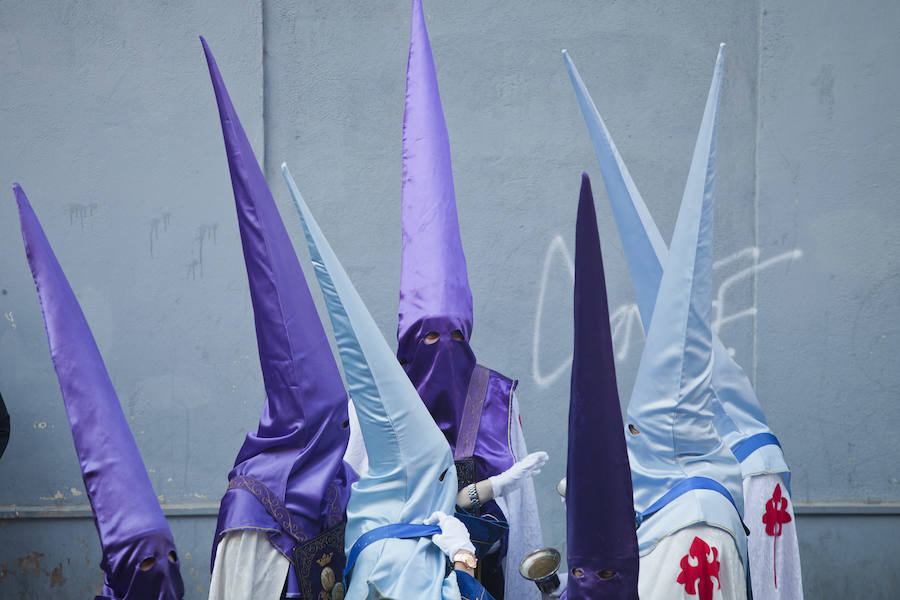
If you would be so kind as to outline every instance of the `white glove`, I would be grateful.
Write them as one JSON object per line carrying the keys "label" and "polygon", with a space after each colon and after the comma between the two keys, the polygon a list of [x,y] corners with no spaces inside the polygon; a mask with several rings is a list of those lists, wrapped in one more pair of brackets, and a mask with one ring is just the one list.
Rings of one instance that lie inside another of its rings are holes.
{"label": "white glove", "polygon": [[429,518],[424,521],[424,525],[432,525],[436,524],[442,529],[441,533],[433,535],[431,539],[442,551],[451,560],[456,553],[462,550],[475,554],[475,548],[470,539],[469,534],[464,524],[458,519],[452,515],[448,515],[440,511],[436,511]]}
{"label": "white glove", "polygon": [[515,463],[514,465],[504,472],[489,478],[491,484],[494,498],[504,496],[518,489],[531,477],[539,473],[542,466],[548,461],[549,457],[547,453],[542,451],[538,451],[530,454]]}

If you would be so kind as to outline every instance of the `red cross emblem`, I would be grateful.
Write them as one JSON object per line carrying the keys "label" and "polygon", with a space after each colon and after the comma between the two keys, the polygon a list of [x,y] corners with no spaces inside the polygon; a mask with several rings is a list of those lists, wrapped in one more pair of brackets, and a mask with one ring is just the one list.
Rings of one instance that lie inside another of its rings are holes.
{"label": "red cross emblem", "polygon": [[718,588],[721,589],[721,584],[719,580],[719,575],[720,564],[717,558],[718,553],[716,547],[711,547],[699,537],[695,537],[691,545],[689,553],[681,559],[680,564],[682,570],[675,581],[685,586],[685,590],[688,595],[698,595],[700,600],[712,600],[714,591],[712,578],[715,578]]}
{"label": "red cross emblem", "polygon": [[777,589],[777,568],[775,558],[777,539],[782,533],[782,525],[793,520],[787,510],[789,504],[787,497],[782,496],[781,487],[777,482],[773,494],[773,495],[766,503],[766,508],[762,520],[765,525],[766,534],[773,537],[773,573],[775,585]]}

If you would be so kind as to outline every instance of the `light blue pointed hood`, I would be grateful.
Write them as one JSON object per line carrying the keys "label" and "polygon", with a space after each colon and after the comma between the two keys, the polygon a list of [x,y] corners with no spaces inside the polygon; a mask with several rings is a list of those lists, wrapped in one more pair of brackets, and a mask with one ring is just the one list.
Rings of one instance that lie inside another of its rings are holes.
{"label": "light blue pointed hood", "polygon": [[[316,276],[322,290],[332,323],[350,395],[355,407],[368,456],[369,469],[352,488],[347,510],[346,547],[348,551],[362,533],[380,525],[396,523],[420,523],[437,510],[452,514],[457,492],[456,472],[450,448],[345,272],[300,194],[288,168],[283,164],[282,171],[301,217]],[[443,570],[443,558],[438,549],[435,564]],[[408,572],[409,577],[427,578],[426,574]]]}
{"label": "light blue pointed hood", "polygon": [[717,433],[714,424],[714,393],[710,383],[713,366],[713,345],[710,324],[712,308],[713,221],[716,125],[722,76],[722,55],[720,51],[695,148],[668,258],[662,274],[645,345],[626,418],[626,431],[633,482],[636,511],[645,517],[637,532],[641,554],[649,553],[662,538],[692,524],[705,523],[731,532],[741,556],[746,559],[746,538],[740,518],[742,507],[741,468]]}
{"label": "light blue pointed hood", "polygon": [[[593,143],[627,259],[644,330],[649,328],[668,250],[665,243],[581,78],[568,53],[564,52],[565,62]],[[711,383],[715,393],[716,429],[740,462],[744,478],[761,473],[783,472],[788,483],[790,474],[781,449],[766,423],[763,410],[748,378],[730,355],[718,336],[713,333],[713,351],[714,359]]]}

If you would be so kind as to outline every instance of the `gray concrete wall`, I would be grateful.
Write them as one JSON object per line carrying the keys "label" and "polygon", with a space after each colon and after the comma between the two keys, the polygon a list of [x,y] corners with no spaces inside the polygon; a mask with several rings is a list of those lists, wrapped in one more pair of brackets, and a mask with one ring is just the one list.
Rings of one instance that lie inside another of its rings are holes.
{"label": "gray concrete wall", "polygon": [[[553,458],[537,480],[547,543],[565,548],[564,511],[552,488],[564,472],[571,324],[571,263],[579,173],[593,175],[604,248],[623,403],[628,400],[643,343],[625,263],[590,144],[559,51],[569,49],[664,235],[671,235],[718,43],[728,43],[719,142],[716,230],[717,329],[753,381],[791,463],[806,588],[809,598],[892,597],[898,574],[890,559],[898,554],[897,395],[898,226],[896,155],[898,139],[897,10],[892,3],[732,2],[630,3],[514,1],[443,3],[432,0],[425,7],[452,145],[459,214],[475,302],[474,348],[481,362],[520,380],[519,395],[529,447],[547,449]],[[263,396],[240,245],[215,106],[197,33],[209,40],[305,265],[305,243],[278,169],[286,160],[325,232],[389,340],[395,335],[399,252],[400,135],[409,21],[408,1],[354,3],[269,1],[265,2],[100,5],[70,2],[0,3],[0,182],[19,181],[28,193],[91,324],[181,550],[189,598],[205,598],[216,503],[243,435],[256,424]],[[10,193],[0,208],[0,384],[14,422],[10,446],[0,463],[0,540],[0,597],[85,596],[100,581],[98,541],[90,519]]]}
{"label": "gray concrete wall", "polygon": [[898,513],[872,513],[900,501],[898,469],[900,414],[897,403],[900,387],[897,353],[900,336],[900,177],[896,168],[900,127],[896,98],[900,88],[896,59],[900,54],[900,4],[868,0],[851,4],[810,2],[781,3],[764,0],[760,44],[757,228],[760,257],[802,255],[759,272],[755,357],[757,388],[794,469],[793,490],[796,502],[844,504],[846,514],[799,518],[806,594],[811,598],[894,598],[898,589]]}
{"label": "gray concrete wall", "polygon": [[[257,150],[263,150],[262,8],[259,2],[234,3],[226,10],[214,0],[185,7],[158,3],[0,2],[0,133],[0,177],[4,190],[0,198],[0,385],[12,419],[10,444],[0,462],[0,502],[6,514],[55,518],[0,520],[0,598],[90,597],[101,581],[99,541],[90,518],[56,521],[67,509],[87,507],[80,473],[49,352],[37,298],[24,255],[16,208],[8,185],[18,180],[31,200],[90,323],[162,506],[212,514],[243,436],[258,419],[263,396],[250,306],[218,116],[198,33],[207,35],[228,77],[234,101]],[[189,598],[206,597],[214,516],[173,522]]]}

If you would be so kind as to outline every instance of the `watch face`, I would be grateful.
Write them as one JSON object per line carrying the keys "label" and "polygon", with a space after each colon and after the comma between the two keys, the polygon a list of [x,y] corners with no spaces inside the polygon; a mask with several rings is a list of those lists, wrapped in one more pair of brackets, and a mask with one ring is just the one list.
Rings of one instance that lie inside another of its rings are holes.
{"label": "watch face", "polygon": [[461,551],[454,555],[453,560],[455,562],[460,562],[464,564],[471,569],[475,569],[477,565],[477,560],[475,556],[468,552]]}

